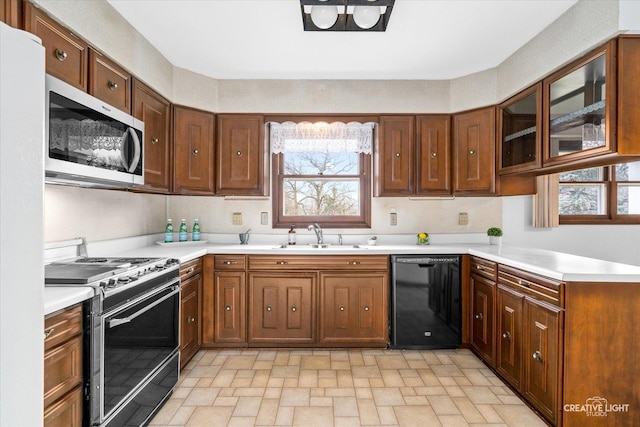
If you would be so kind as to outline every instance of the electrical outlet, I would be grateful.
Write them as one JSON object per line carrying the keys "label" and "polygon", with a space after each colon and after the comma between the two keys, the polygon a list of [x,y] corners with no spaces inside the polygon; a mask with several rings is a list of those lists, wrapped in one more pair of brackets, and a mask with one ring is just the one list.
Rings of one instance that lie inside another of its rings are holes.
{"label": "electrical outlet", "polygon": [[261,212],[261,225],[267,225],[268,223],[268,212]]}
{"label": "electrical outlet", "polygon": [[233,225],[242,225],[242,213],[240,212],[234,212],[232,217],[232,221]]}
{"label": "electrical outlet", "polygon": [[468,225],[469,218],[468,217],[468,213],[464,212],[459,212],[458,220],[458,224],[461,225]]}
{"label": "electrical outlet", "polygon": [[397,226],[397,213],[395,212],[391,212],[390,215],[390,225],[393,226]]}

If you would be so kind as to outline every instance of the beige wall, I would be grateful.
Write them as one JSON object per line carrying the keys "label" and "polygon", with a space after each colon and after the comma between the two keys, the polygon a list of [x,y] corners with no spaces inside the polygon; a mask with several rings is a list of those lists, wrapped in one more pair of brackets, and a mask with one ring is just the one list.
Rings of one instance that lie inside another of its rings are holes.
{"label": "beige wall", "polygon": [[[506,98],[618,32],[621,20],[619,2],[611,0],[581,0],[564,15],[496,68],[447,81],[244,80],[217,80],[173,66],[133,28],[103,0],[82,1],[34,0],[55,17],[175,103],[218,112],[404,113],[454,112],[493,104]],[[99,190],[73,189],[46,185],[45,193],[45,242],[85,235],[90,241],[161,232],[167,215],[176,219],[200,217],[205,232],[228,231],[234,232],[250,226],[257,232],[272,232],[270,226],[259,225],[259,211],[271,212],[271,200],[233,201],[210,197],[157,196]],[[502,200],[498,198],[460,198],[453,200],[411,200],[400,198],[373,198],[372,230],[353,230],[359,233],[409,233],[418,229],[433,232],[463,232],[480,231],[502,222]],[[470,212],[470,222],[468,227],[456,226],[457,212]],[[243,226],[231,226],[231,212],[243,212],[245,219]],[[399,223],[397,227],[388,227],[388,214],[391,207],[398,211]],[[622,1],[626,10],[636,10]]]}

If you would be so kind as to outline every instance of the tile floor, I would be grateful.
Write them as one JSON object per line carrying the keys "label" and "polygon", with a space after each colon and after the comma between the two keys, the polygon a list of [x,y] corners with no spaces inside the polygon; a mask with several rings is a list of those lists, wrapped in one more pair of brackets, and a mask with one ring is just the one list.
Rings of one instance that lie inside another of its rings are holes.
{"label": "tile floor", "polygon": [[367,350],[201,350],[183,370],[178,385],[170,399],[149,424],[155,426],[418,426],[423,427],[446,426],[546,426],[543,422],[468,349],[429,351]]}

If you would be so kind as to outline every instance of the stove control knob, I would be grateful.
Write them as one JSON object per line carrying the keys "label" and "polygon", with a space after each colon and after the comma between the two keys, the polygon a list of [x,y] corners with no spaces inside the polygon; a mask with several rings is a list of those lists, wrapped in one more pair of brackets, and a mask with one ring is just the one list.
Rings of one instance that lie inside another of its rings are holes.
{"label": "stove control knob", "polygon": [[116,280],[112,278],[113,279],[109,279],[108,283],[106,284],[106,288],[114,288],[116,285]]}
{"label": "stove control knob", "polygon": [[131,278],[126,276],[122,276],[117,279],[117,283],[120,284],[124,284],[128,283],[131,279]]}
{"label": "stove control knob", "polygon": [[108,284],[106,281],[103,281],[99,283],[99,286],[102,288],[107,288]]}
{"label": "stove control knob", "polygon": [[160,270],[164,269],[164,265],[162,264],[156,264],[155,267],[157,270]]}

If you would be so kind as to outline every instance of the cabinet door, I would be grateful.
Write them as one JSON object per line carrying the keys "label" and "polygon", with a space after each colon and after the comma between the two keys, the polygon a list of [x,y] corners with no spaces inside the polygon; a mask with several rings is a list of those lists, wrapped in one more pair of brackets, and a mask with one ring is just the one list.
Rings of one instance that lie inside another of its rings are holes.
{"label": "cabinet door", "polygon": [[522,392],[527,399],[553,424],[557,423],[559,416],[560,362],[562,358],[562,347],[560,331],[563,323],[562,309],[526,297],[524,304],[524,323],[525,327],[524,346],[524,376]]}
{"label": "cabinet door", "polygon": [[180,334],[180,365],[182,369],[199,349],[200,345],[200,290],[202,282],[202,276],[198,274],[183,281],[181,285],[181,297]]}
{"label": "cabinet door", "polygon": [[171,156],[169,134],[170,102],[139,81],[135,79],[133,94],[133,116],[145,123],[144,143],[144,189],[152,191],[169,192],[171,180]]}
{"label": "cabinet door", "polygon": [[324,343],[338,343],[343,345],[351,343],[386,346],[388,342],[388,274],[381,272],[364,273],[334,272],[320,273],[320,331],[319,342]]}
{"label": "cabinet door", "polygon": [[414,159],[414,131],[415,121],[414,116],[380,116],[379,143],[376,147],[375,159],[376,165],[375,183],[376,191],[376,196],[405,196],[413,193]]}
{"label": "cabinet door", "polygon": [[86,92],[88,87],[87,77],[88,73],[88,45],[83,41],[30,3],[25,1],[25,29],[41,38],[46,51],[45,62],[45,69],[47,73],[72,85]]}
{"label": "cabinet door", "polygon": [[432,116],[416,116],[416,158],[417,162],[416,173],[416,194],[451,194],[450,173],[450,119],[449,115],[443,116],[436,115]]}
{"label": "cabinet door", "polygon": [[453,115],[453,167],[454,193],[479,195],[495,193],[495,107],[489,107],[464,113]]}
{"label": "cabinet door", "polygon": [[174,192],[184,194],[214,194],[214,176],[213,172],[214,162],[214,117],[212,113],[179,106],[174,106],[174,161],[175,171]]}
{"label": "cabinet door", "polygon": [[214,272],[215,292],[215,317],[214,321],[215,337],[215,342],[220,343],[241,344],[246,343],[246,305],[245,301],[246,295],[245,272]]}
{"label": "cabinet door", "polygon": [[471,336],[471,345],[487,363],[494,367],[495,363],[495,350],[494,315],[495,283],[475,274],[470,275],[471,295],[471,326],[470,330]]}
{"label": "cabinet door", "polygon": [[4,0],[0,5],[0,22],[3,22],[13,27],[18,28],[22,28],[22,10],[23,4],[21,0]]}
{"label": "cabinet door", "polygon": [[249,273],[249,334],[248,339],[250,343],[286,343],[290,344],[303,343],[310,343],[314,342],[313,323],[315,316],[315,299],[316,273]]}
{"label": "cabinet door", "polygon": [[222,195],[268,195],[268,181],[267,177],[268,165],[268,157],[266,153],[263,116],[255,115],[217,115],[217,186],[216,193]]}
{"label": "cabinet door", "polygon": [[131,75],[126,71],[111,60],[93,49],[89,48],[89,85],[88,92],[92,95],[117,108],[130,114],[131,112]]}
{"label": "cabinet door", "polygon": [[78,386],[54,404],[46,408],[45,407],[43,425],[46,427],[82,427],[83,398],[82,387]]}
{"label": "cabinet door", "polygon": [[500,374],[506,380],[517,389],[520,389],[522,374],[522,316],[524,299],[524,295],[507,288],[499,285],[497,291],[497,304],[498,310],[496,331],[498,340],[496,360],[496,369]]}

